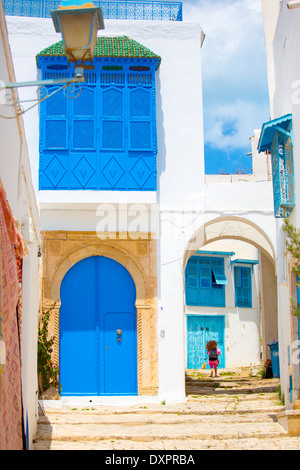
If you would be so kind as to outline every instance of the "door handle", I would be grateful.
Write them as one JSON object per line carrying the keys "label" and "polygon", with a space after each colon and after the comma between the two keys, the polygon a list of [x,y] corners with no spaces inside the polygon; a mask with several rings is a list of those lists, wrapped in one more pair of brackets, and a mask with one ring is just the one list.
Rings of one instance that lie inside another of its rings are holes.
{"label": "door handle", "polygon": [[116,338],[119,343],[122,341],[122,331],[121,329],[117,329],[116,332],[117,338]]}

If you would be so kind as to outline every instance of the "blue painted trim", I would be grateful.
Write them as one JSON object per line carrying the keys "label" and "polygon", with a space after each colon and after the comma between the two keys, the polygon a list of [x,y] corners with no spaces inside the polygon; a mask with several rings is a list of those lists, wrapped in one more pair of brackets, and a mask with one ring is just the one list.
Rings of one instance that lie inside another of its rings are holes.
{"label": "blue painted trim", "polygon": [[195,252],[195,254],[199,254],[210,255],[208,254],[214,255],[227,256],[231,256],[235,255],[235,252],[211,251],[199,250]]}
{"label": "blue painted trim", "polygon": [[289,377],[289,399],[290,403],[293,403],[293,377],[291,374]]}
{"label": "blue painted trim", "polygon": [[240,259],[239,259],[235,259],[235,260],[230,261],[230,264],[240,263],[245,264],[250,264],[254,265],[255,264],[259,264],[259,261],[257,260]]}
{"label": "blue painted trim", "polygon": [[30,446],[29,433],[29,425],[28,414],[26,410],[26,430],[25,432],[26,436],[27,450],[30,450]]}

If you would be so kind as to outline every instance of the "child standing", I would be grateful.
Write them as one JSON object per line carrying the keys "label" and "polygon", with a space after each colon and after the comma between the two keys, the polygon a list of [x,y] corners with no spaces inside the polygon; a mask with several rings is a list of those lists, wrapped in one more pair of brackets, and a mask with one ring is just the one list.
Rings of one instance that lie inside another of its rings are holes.
{"label": "child standing", "polygon": [[217,358],[221,355],[221,351],[217,348],[217,342],[215,341],[209,341],[206,345],[207,352],[209,360],[210,370],[211,368],[210,377],[213,377],[213,371],[215,371],[215,377],[217,377],[217,368],[219,363],[219,359]]}

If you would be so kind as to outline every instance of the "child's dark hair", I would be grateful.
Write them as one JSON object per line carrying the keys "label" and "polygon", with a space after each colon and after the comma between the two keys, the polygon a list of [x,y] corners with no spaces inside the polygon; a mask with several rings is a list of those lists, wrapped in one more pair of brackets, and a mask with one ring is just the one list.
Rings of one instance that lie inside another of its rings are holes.
{"label": "child's dark hair", "polygon": [[207,341],[206,348],[209,351],[217,348],[217,342],[215,341],[209,341],[208,343]]}

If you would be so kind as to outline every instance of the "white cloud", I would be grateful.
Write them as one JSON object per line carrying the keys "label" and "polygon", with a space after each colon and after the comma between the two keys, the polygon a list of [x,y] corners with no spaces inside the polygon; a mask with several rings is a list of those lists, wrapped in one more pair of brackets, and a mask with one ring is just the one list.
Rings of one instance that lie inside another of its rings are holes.
{"label": "white cloud", "polygon": [[240,148],[243,149],[249,147],[249,138],[253,133],[254,128],[250,127],[249,123],[260,121],[259,129],[265,119],[265,106],[241,100],[239,99],[229,104],[221,104],[213,109],[209,109],[204,113],[205,127],[205,136],[206,144],[215,149],[227,151],[231,149],[235,150]]}

